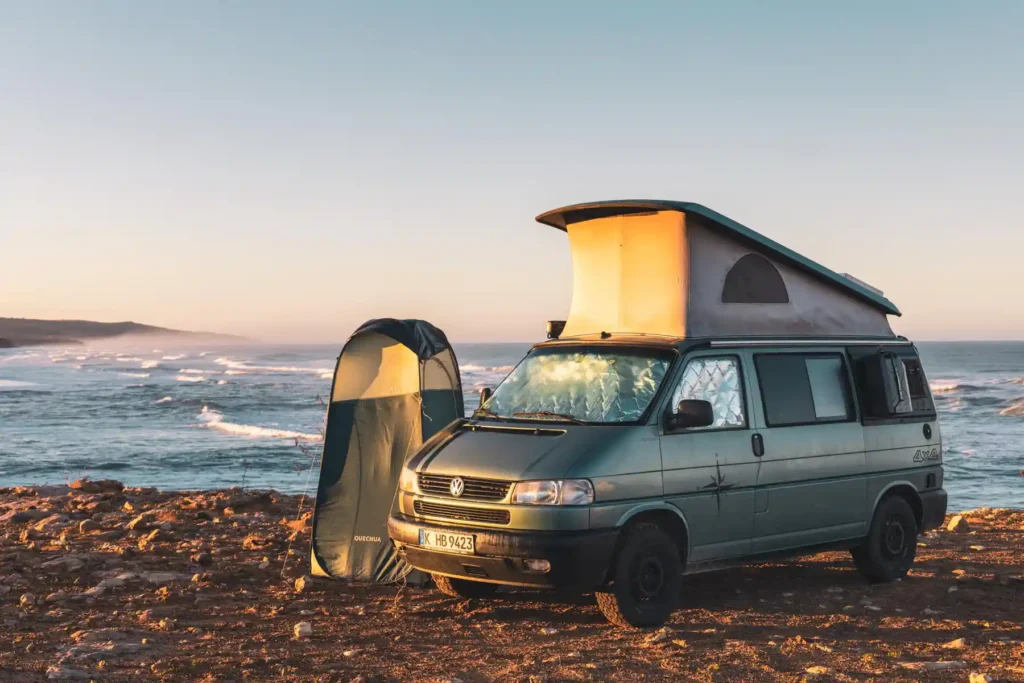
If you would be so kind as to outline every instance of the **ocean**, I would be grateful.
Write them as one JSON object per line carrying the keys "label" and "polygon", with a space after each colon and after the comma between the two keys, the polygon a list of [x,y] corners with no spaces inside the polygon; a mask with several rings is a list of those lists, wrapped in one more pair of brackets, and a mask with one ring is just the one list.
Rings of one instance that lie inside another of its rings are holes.
{"label": "ocean", "polygon": [[[119,479],[129,485],[184,489],[242,486],[296,492],[315,489],[317,471],[309,469],[318,456],[326,399],[339,346],[247,345],[185,348],[146,342],[0,350],[0,486],[63,483],[82,477]],[[953,510],[982,506],[1024,507],[1024,342],[935,342],[918,344],[937,405],[944,440],[945,484]],[[529,349],[528,344],[456,344],[468,411],[476,406],[479,388],[496,385]]]}

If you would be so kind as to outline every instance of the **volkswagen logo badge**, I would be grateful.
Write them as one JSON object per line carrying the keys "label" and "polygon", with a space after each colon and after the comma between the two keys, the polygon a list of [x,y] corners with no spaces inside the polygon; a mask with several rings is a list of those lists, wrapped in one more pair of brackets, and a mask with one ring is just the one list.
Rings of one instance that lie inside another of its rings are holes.
{"label": "volkswagen logo badge", "polygon": [[465,487],[464,480],[460,477],[456,477],[451,480],[449,488],[450,488],[450,492],[453,497],[459,497],[463,494]]}

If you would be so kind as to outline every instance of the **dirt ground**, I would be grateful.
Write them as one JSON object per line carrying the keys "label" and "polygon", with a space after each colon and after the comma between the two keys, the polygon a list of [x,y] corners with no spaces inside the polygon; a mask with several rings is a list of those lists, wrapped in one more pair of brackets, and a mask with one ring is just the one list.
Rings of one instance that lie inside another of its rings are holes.
{"label": "dirt ground", "polygon": [[[1024,680],[1024,511],[982,509],[970,512],[960,530],[935,532],[922,539],[914,571],[901,582],[873,587],[860,578],[843,552],[686,578],[682,603],[665,630],[624,630],[606,624],[590,596],[575,597],[515,590],[489,601],[451,599],[429,589],[351,585],[335,581],[299,579],[308,570],[309,522],[296,497],[238,490],[168,493],[147,489],[123,489],[119,483],[85,481],[62,487],[0,489],[0,681],[84,680],[113,681],[690,681],[939,681]],[[295,636],[300,621],[310,624],[311,636]]]}

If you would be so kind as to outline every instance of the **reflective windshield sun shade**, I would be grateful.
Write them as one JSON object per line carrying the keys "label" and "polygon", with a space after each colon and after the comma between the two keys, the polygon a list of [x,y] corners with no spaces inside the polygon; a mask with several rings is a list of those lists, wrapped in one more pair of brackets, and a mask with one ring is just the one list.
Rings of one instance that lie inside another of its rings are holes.
{"label": "reflective windshield sun shade", "polygon": [[670,362],[669,355],[634,350],[560,349],[541,349],[526,357],[494,392],[485,407],[503,418],[515,418],[517,413],[552,413],[542,418],[557,420],[559,415],[586,422],[631,422],[640,419],[660,386]]}

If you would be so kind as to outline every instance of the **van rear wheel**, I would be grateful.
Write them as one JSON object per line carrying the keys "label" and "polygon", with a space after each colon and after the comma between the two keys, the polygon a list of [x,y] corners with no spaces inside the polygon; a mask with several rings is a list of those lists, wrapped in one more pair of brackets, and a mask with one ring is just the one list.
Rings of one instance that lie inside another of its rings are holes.
{"label": "van rear wheel", "polygon": [[913,564],[916,554],[918,528],[913,510],[908,502],[901,496],[893,496],[881,502],[872,520],[868,535],[863,544],[851,551],[856,567],[870,581],[876,583],[890,582],[905,576]]}
{"label": "van rear wheel", "polygon": [[437,589],[442,593],[449,596],[471,599],[481,599],[491,597],[497,592],[497,584],[453,578],[436,574],[430,574]]}
{"label": "van rear wheel", "polygon": [[620,626],[649,627],[661,625],[669,618],[678,601],[681,589],[683,567],[678,548],[673,538],[657,526],[642,526],[628,532],[614,562],[611,587],[595,594],[598,606],[609,622]]}

